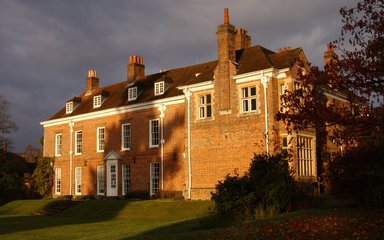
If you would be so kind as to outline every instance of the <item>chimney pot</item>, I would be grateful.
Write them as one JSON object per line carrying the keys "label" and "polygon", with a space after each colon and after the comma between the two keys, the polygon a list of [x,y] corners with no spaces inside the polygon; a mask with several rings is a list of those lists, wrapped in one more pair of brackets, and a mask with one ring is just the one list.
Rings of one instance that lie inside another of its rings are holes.
{"label": "chimney pot", "polygon": [[136,80],[145,76],[145,67],[143,64],[143,60],[142,56],[132,55],[131,55],[129,59],[129,63],[127,67],[127,78],[128,82],[132,82]]}
{"label": "chimney pot", "polygon": [[224,8],[224,24],[229,24],[229,12],[228,8]]}

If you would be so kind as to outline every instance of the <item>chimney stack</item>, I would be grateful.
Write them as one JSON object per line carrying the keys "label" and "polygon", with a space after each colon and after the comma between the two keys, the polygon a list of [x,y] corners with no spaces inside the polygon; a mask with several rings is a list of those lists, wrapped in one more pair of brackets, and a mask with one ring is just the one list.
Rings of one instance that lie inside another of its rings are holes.
{"label": "chimney stack", "polygon": [[128,82],[132,82],[136,81],[136,80],[144,77],[145,75],[145,67],[143,63],[143,59],[141,56],[131,55],[129,59],[129,63],[127,67],[127,80]]}
{"label": "chimney stack", "polygon": [[331,63],[335,63],[333,62],[337,61],[337,56],[334,52],[334,47],[332,43],[328,43],[327,46],[327,51],[324,52],[324,64],[325,66]]}
{"label": "chimney stack", "polygon": [[224,23],[217,26],[218,50],[218,63],[215,74],[215,92],[218,94],[216,99],[220,99],[219,108],[219,112],[230,112],[231,107],[230,105],[231,83],[231,76],[233,76],[235,72],[235,69],[232,63],[236,61],[235,41],[236,31],[235,27],[229,23],[229,13],[228,8],[224,8]]}
{"label": "chimney stack", "polygon": [[235,46],[235,50],[237,50],[251,47],[251,39],[249,35],[247,34],[247,30],[240,28],[239,27],[236,31]]}
{"label": "chimney stack", "polygon": [[88,95],[92,93],[92,91],[99,88],[99,78],[98,80],[96,70],[91,69],[88,71],[88,75],[86,81],[86,94]]}

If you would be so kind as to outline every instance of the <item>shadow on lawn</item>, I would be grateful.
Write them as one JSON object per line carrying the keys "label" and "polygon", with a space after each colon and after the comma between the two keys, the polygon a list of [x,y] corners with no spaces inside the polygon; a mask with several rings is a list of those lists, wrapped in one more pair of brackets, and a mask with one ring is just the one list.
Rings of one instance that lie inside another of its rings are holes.
{"label": "shadow on lawn", "polygon": [[[99,200],[95,201],[88,201],[68,209],[55,215],[47,216],[28,216],[24,215],[20,216],[15,215],[3,216],[0,215],[0,235],[31,230],[49,228],[57,226],[81,224],[93,223],[100,222],[112,219],[118,215],[119,211],[126,207],[131,202],[124,200],[119,201],[115,200]],[[110,205],[105,203],[109,201]]]}
{"label": "shadow on lawn", "polygon": [[206,236],[206,232],[212,232],[212,230],[227,227],[233,225],[236,220],[217,216],[211,215],[204,217],[198,218],[182,221],[176,222],[173,224],[168,224],[165,226],[161,227],[148,231],[139,234],[131,237],[124,238],[124,240],[138,240],[147,239],[145,240],[154,239],[165,239],[169,240],[174,239],[181,239],[185,240],[192,239],[204,239],[204,236]]}

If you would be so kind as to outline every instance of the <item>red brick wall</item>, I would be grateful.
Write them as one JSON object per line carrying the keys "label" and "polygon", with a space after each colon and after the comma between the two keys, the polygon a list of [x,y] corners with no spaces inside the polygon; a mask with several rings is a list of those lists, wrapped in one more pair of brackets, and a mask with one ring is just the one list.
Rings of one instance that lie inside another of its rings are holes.
{"label": "red brick wall", "polygon": [[[74,171],[74,167],[82,167],[82,195],[96,194],[97,165],[105,165],[104,157],[112,150],[119,154],[121,158],[118,169],[119,189],[119,195],[121,195],[121,164],[130,164],[131,170],[131,191],[149,191],[149,176],[150,162],[161,162],[160,148],[149,148],[149,120],[157,118],[160,119],[159,112],[156,108],[134,112],[75,122],[73,129],[73,152],[75,147],[75,131],[82,130],[83,140],[83,151],[81,155],[73,155],[72,186],[75,182]],[[183,191],[185,183],[184,144],[184,104],[168,105],[165,112],[164,125],[164,191]],[[62,156],[56,157],[54,167],[62,167],[62,186],[61,195],[69,194],[69,161],[70,129],[68,123],[44,128],[44,155],[54,157],[55,145],[55,133],[62,133],[63,137],[62,150]],[[121,124],[131,122],[131,151],[121,151]],[[96,128],[105,126],[105,151],[100,153],[96,152]],[[74,187],[71,193],[74,194]]]}

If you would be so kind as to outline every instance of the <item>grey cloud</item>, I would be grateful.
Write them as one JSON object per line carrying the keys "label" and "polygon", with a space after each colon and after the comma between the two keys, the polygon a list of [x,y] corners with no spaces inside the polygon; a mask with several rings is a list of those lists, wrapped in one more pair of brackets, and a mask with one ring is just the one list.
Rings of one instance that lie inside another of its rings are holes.
{"label": "grey cloud", "polygon": [[101,85],[109,85],[126,79],[126,65],[130,54],[143,55],[147,73],[155,73],[161,68],[174,68],[216,59],[216,26],[223,21],[223,8],[230,7],[230,20],[235,26],[246,28],[251,35],[253,44],[260,44],[275,51],[279,48],[287,46],[302,47],[310,61],[317,65],[322,65],[322,56],[326,43],[336,38],[339,34],[341,25],[338,10],[342,5],[356,1],[274,0],[269,1],[253,0],[230,1],[214,0],[207,1],[199,0],[182,1],[176,0],[143,0],[139,1],[101,0],[50,0],[1,0],[0,8],[0,95],[4,95],[11,104],[10,112],[14,121],[19,125],[19,131],[13,135],[16,151],[21,151],[29,144],[37,145],[38,140],[42,135],[42,129],[38,122],[45,120],[63,107],[66,100],[81,93],[85,86],[86,73],[89,68],[96,69],[101,80]]}

